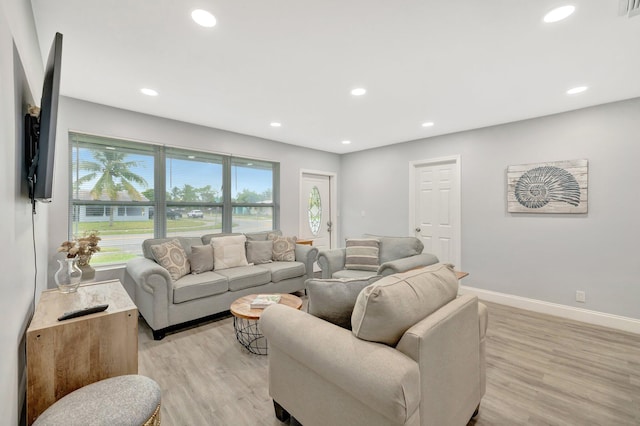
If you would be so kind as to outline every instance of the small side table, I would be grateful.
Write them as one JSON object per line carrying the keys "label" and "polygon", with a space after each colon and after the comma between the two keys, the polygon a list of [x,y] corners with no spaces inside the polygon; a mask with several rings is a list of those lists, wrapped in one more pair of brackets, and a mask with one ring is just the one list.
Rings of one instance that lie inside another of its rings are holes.
{"label": "small side table", "polygon": [[464,278],[470,274],[468,272],[458,271],[454,271],[458,280]]}
{"label": "small side table", "polygon": [[[259,329],[258,321],[264,309],[251,309],[250,304],[257,296],[257,294],[250,294],[236,300],[231,304],[230,311],[234,317],[234,328],[237,340],[244,347],[252,354],[261,355],[267,355],[267,343],[266,339]],[[299,297],[289,294],[280,294],[281,298],[279,303],[296,309],[300,310],[302,306],[302,301]]]}
{"label": "small side table", "polygon": [[[39,415],[60,398],[84,386],[107,378],[128,374],[138,374],[138,317],[136,308],[118,279],[94,283],[81,284],[75,293],[64,294],[55,289],[43,291],[27,331],[26,341],[27,351],[27,424],[31,425]],[[56,320],[63,313],[99,304],[110,304],[106,311],[63,321]]]}

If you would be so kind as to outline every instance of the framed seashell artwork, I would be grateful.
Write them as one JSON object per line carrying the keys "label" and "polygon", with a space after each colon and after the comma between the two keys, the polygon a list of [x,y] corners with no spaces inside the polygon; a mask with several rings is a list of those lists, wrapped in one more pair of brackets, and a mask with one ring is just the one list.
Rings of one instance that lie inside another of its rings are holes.
{"label": "framed seashell artwork", "polygon": [[565,214],[588,213],[588,160],[583,159],[533,164],[507,166],[507,211],[511,213],[544,213]]}

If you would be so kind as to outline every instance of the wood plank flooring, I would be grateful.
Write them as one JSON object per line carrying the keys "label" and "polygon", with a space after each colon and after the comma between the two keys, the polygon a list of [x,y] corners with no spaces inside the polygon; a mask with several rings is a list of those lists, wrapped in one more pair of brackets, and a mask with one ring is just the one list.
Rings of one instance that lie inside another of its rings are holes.
{"label": "wood plank flooring", "polygon": [[[640,425],[640,336],[487,302],[489,310],[489,325],[487,335],[487,390],[482,402],[479,415],[468,425],[600,425],[605,426]],[[156,380],[162,388],[162,425],[257,425],[282,426],[273,415],[272,402],[268,395],[267,357],[248,354],[235,340],[232,316],[170,335],[161,341],[153,341],[149,326],[141,319],[139,330],[139,372]]]}

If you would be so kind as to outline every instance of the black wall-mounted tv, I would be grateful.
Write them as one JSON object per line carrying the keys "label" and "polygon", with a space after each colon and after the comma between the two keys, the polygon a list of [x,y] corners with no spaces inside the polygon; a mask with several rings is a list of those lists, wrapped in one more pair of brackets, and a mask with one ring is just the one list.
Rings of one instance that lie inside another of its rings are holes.
{"label": "black wall-mounted tv", "polygon": [[45,70],[40,111],[38,117],[29,113],[25,115],[25,161],[27,165],[27,175],[30,199],[39,201],[50,202],[52,198],[53,179],[56,133],[62,52],[62,34],[56,32],[49,54]]}

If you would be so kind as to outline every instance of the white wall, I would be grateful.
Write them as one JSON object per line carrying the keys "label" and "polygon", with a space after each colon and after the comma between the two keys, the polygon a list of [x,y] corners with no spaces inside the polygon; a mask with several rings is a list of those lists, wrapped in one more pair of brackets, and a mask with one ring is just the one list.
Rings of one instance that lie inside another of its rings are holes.
{"label": "white wall", "polygon": [[[0,280],[0,311],[3,315],[0,330],[0,411],[3,424],[12,425],[18,424],[25,397],[25,332],[32,315],[32,300],[36,283],[34,253],[32,238],[31,210],[23,179],[22,117],[28,102],[33,102],[32,92],[39,101],[43,74],[43,69],[29,1],[18,0],[0,1],[0,205],[2,209],[0,224],[0,233],[2,240],[0,247],[0,269],[2,273]],[[38,270],[36,294],[45,288],[47,231],[47,206],[38,205],[38,213],[34,219]]]}
{"label": "white wall", "polygon": [[[640,98],[536,119],[420,140],[342,156],[342,225],[345,235],[358,236],[366,232],[394,235],[408,235],[409,161],[461,154],[462,174],[462,261],[464,269],[472,274],[463,281],[466,286],[633,318],[640,318],[640,263],[639,259],[640,223],[638,216],[640,205],[640,179],[638,129],[640,114]],[[568,159],[589,159],[589,213],[582,215],[543,215],[506,213],[506,166]],[[586,291],[587,304],[574,302],[577,289]]]}
{"label": "white wall", "polygon": [[[128,111],[63,96],[60,101],[56,149],[56,162],[52,211],[50,218],[51,232],[49,242],[49,253],[54,254],[59,243],[67,239],[69,174],[68,131],[74,131],[140,141],[229,154],[280,162],[280,227],[285,235],[297,235],[299,231],[299,189],[300,169],[311,169],[336,173],[340,172],[340,155],[295,146],[259,138]],[[122,279],[122,269],[97,272],[96,279],[117,278]],[[51,277],[57,268],[53,254],[50,258],[49,274]]]}

